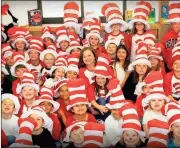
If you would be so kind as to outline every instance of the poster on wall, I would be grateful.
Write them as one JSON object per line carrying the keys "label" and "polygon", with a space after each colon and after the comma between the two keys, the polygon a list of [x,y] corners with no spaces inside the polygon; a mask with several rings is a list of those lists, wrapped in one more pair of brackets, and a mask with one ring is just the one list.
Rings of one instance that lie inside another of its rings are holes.
{"label": "poster on wall", "polygon": [[35,9],[33,10],[29,10],[28,13],[28,18],[29,26],[42,26],[42,14],[41,10]]}
{"label": "poster on wall", "polygon": [[161,8],[161,22],[163,25],[168,18],[168,5],[162,5]]}
{"label": "poster on wall", "polygon": [[133,10],[125,10],[125,20],[126,22],[130,22],[133,18]]}
{"label": "poster on wall", "polygon": [[149,24],[153,24],[156,23],[155,10],[155,8],[152,8],[152,9],[149,15],[148,14],[148,19],[147,20]]}

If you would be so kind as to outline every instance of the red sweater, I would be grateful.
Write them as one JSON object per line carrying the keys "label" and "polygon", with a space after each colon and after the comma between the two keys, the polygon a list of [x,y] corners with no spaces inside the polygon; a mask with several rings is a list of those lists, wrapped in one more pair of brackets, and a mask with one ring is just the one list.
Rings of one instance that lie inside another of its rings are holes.
{"label": "red sweater", "polygon": [[13,95],[18,96],[16,97],[20,96],[16,93],[16,89],[18,85],[20,85],[21,82],[19,78],[15,78],[17,79],[13,81],[12,84],[12,89]]}
{"label": "red sweater", "polygon": [[142,105],[142,101],[146,96],[146,94],[141,94],[141,95],[137,97],[136,102],[135,104],[137,109],[138,115],[139,117],[143,117],[144,113],[144,110]]}
{"label": "red sweater", "polygon": [[101,54],[102,53],[107,54],[107,52],[104,46],[99,46],[98,48],[94,49],[97,55]]}
{"label": "red sweater", "polygon": [[52,119],[53,123],[52,136],[54,140],[59,140],[60,138],[61,129],[61,125],[59,120],[56,114],[54,113],[50,113],[49,117]]}
{"label": "red sweater", "polygon": [[161,40],[161,42],[163,46],[162,53],[164,60],[165,58],[165,62],[166,62],[169,69],[173,69],[171,67],[170,61],[171,63],[172,51],[172,50],[176,42],[178,37],[178,33],[176,33],[171,27],[171,29],[167,31],[164,35]]}

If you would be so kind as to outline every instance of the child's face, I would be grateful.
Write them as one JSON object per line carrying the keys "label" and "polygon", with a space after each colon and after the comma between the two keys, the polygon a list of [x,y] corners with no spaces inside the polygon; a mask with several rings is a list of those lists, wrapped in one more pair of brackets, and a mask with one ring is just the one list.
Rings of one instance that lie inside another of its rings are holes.
{"label": "child's face", "polygon": [[46,44],[53,43],[51,39],[52,38],[47,37],[43,39],[44,43]]}
{"label": "child's face", "polygon": [[60,42],[60,46],[63,51],[66,51],[69,46],[69,42],[64,40],[65,41],[62,41]]}
{"label": "child's face", "polygon": [[69,98],[69,94],[67,85],[64,85],[60,87],[59,92],[60,97],[64,100],[68,100]]}
{"label": "child's face", "polygon": [[36,91],[33,87],[29,86],[24,86],[21,91],[21,93],[22,97],[26,100],[30,100],[35,98],[36,94]]}
{"label": "child's face", "polygon": [[49,67],[53,66],[55,59],[55,57],[51,54],[46,54],[44,58],[44,62],[47,67]]}
{"label": "child's face", "polygon": [[38,130],[43,127],[44,123],[44,121],[42,117],[36,114],[32,114],[31,113],[30,118],[34,119],[37,123],[37,125],[35,129],[34,130],[34,131]]}
{"label": "child's face", "polygon": [[53,109],[53,107],[52,103],[51,103],[47,101],[44,101],[40,103],[40,107],[41,105],[44,109],[46,113],[50,113]]}
{"label": "child's face", "polygon": [[76,33],[76,31],[74,27],[70,26],[71,27],[67,27],[66,31],[67,29],[67,33]]}
{"label": "child's face", "polygon": [[127,130],[125,131],[124,131],[122,136],[125,144],[127,148],[128,147],[136,147],[136,144],[137,146],[140,140],[140,138],[138,134],[138,133],[133,130]]}
{"label": "child's face", "polygon": [[174,22],[173,24],[172,22],[172,27],[175,32],[179,32],[180,30],[180,23]]}
{"label": "child's face", "polygon": [[104,77],[96,76],[96,81],[99,86],[104,87],[106,82],[106,78]]}
{"label": "child's face", "polygon": [[7,114],[13,114],[14,110],[15,110],[15,106],[13,101],[12,100],[7,98],[6,100],[5,98],[2,102],[2,113]]}
{"label": "child's face", "polygon": [[151,63],[152,68],[153,67],[157,67],[157,66],[159,63],[159,59],[158,59],[154,57],[150,57],[149,60]]}
{"label": "child's face", "polygon": [[79,57],[80,55],[80,49],[78,48],[76,48],[72,50],[71,53],[71,54]]}
{"label": "child's face", "polygon": [[17,68],[15,72],[17,77],[17,78],[22,79],[24,71],[28,69],[26,68]]}
{"label": "child's face", "polygon": [[127,55],[127,54],[126,50],[122,49],[118,49],[117,54],[118,59],[122,61],[124,61],[126,59]]}
{"label": "child's face", "polygon": [[149,104],[150,106],[153,110],[158,112],[161,111],[162,108],[165,103],[165,100],[163,99],[153,99],[151,100],[150,100]]}
{"label": "child's face", "polygon": [[97,46],[99,43],[99,38],[93,35],[91,36],[90,36],[89,40],[89,44],[92,46]]}
{"label": "child's face", "polygon": [[179,72],[180,72],[180,60],[176,60],[176,62],[175,60],[172,67],[174,71]]}
{"label": "child's face", "polygon": [[111,30],[114,31],[120,31],[121,24],[115,24],[111,25]]}
{"label": "child's face", "polygon": [[149,94],[151,91],[152,89],[148,86],[146,85],[142,87],[142,90],[144,94]]}
{"label": "child's face", "polygon": [[121,116],[120,111],[119,113],[119,109],[111,109],[111,113],[113,117],[117,120],[120,120]]}
{"label": "child's face", "polygon": [[68,71],[66,74],[67,79],[71,80],[76,79],[77,79],[77,75],[78,76],[76,72],[74,71]]}
{"label": "child's face", "polygon": [[29,58],[34,61],[39,59],[39,54],[40,56],[39,52],[38,52],[34,50],[33,50],[29,52]]}
{"label": "child's face", "polygon": [[136,67],[136,72],[140,75],[144,75],[146,72],[148,68],[146,64],[138,64],[134,67]]}
{"label": "child's face", "polygon": [[11,56],[9,56],[5,58],[6,63],[8,66],[12,66],[14,63],[13,57]]}
{"label": "child's face", "polygon": [[25,49],[26,43],[25,45],[24,41],[18,40],[20,41],[17,41],[15,45],[18,51],[24,51]]}
{"label": "child's face", "polygon": [[84,64],[89,65],[95,63],[95,58],[93,54],[90,50],[86,50],[85,52],[84,50],[83,56],[83,60]]}
{"label": "child's face", "polygon": [[55,75],[55,79],[57,79],[57,80],[65,76],[65,70],[62,68],[58,68],[55,70],[54,77]]}
{"label": "child's face", "polygon": [[107,48],[107,53],[110,54],[115,54],[117,46],[115,44],[111,43],[110,43]]}
{"label": "child's face", "polygon": [[79,104],[72,107],[72,112],[74,112],[74,114],[82,115],[82,114],[86,113],[87,109],[87,105],[85,104]]}
{"label": "child's face", "polygon": [[82,128],[78,128],[80,129],[74,130],[70,133],[70,138],[71,142],[72,142],[76,144],[82,144],[84,141],[84,130],[83,132]]}
{"label": "child's face", "polygon": [[176,122],[172,124],[171,129],[173,132],[173,136],[179,139],[180,139],[180,122]]}
{"label": "child's face", "polygon": [[135,26],[138,31],[140,31],[144,29],[144,24],[140,22],[136,22],[138,23],[135,23]]}

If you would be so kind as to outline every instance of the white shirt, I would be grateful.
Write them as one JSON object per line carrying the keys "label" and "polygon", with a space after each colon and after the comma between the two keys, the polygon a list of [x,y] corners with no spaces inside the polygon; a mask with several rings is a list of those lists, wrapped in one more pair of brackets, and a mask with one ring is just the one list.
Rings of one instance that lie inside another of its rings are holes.
{"label": "white shirt", "polygon": [[120,135],[121,137],[120,132],[123,122],[123,121],[122,117],[120,120],[115,120],[115,119],[112,115],[112,114],[108,116],[105,121],[105,128],[106,128],[105,130],[108,141],[108,145],[109,144],[108,146],[113,145],[114,146],[119,140],[120,142]]}
{"label": "white shirt", "polygon": [[8,118],[7,120],[2,118],[2,128],[6,135],[7,136],[8,136],[12,135],[16,137],[18,134],[19,127],[18,124],[18,120],[19,118],[17,116],[13,115],[12,116],[9,120]]}
{"label": "white shirt", "polygon": [[119,66],[119,62],[117,62],[115,66],[114,64],[114,67],[116,70],[117,79],[121,82],[119,83],[122,83],[125,77],[126,72],[123,70],[125,69]]}
{"label": "white shirt", "polygon": [[53,78],[50,78],[46,80],[44,84],[45,87],[50,88],[54,86],[55,80],[54,82]]}

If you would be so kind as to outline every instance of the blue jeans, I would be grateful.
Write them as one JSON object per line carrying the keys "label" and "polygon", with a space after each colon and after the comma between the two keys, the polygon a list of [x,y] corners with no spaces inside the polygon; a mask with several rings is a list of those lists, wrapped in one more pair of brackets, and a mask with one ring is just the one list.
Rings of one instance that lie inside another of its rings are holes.
{"label": "blue jeans", "polygon": [[[97,120],[101,120],[105,121],[106,118],[110,115],[110,111],[109,111],[105,113],[103,114],[105,115],[101,114],[102,113],[98,110],[97,109],[95,110],[99,112],[99,114],[97,115],[95,115],[95,117]],[[96,102],[97,103],[100,105],[103,105],[104,106],[109,103],[110,99],[110,97],[106,98],[107,99],[103,98],[101,98],[101,97],[97,99]]]}
{"label": "blue jeans", "polygon": [[10,136],[7,136],[8,144],[9,145],[13,144],[15,142],[16,138],[16,137],[12,135],[8,135]]}

